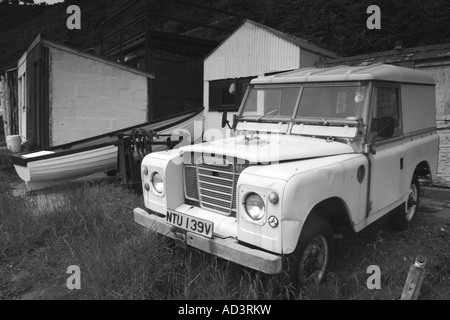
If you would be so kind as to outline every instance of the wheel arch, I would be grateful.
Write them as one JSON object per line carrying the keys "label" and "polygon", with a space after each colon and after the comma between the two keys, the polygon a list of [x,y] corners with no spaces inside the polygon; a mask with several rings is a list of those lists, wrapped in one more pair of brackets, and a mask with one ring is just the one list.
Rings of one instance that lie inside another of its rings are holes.
{"label": "wheel arch", "polygon": [[343,199],[338,197],[332,197],[321,201],[315,205],[306,219],[305,224],[313,217],[319,217],[328,221],[334,230],[337,225],[344,225],[353,227],[351,216],[348,207]]}
{"label": "wheel arch", "polygon": [[432,178],[431,168],[428,162],[429,161],[424,160],[417,164],[416,166],[413,173],[413,176],[417,176],[419,178],[425,178],[431,180],[432,180],[433,176]]}

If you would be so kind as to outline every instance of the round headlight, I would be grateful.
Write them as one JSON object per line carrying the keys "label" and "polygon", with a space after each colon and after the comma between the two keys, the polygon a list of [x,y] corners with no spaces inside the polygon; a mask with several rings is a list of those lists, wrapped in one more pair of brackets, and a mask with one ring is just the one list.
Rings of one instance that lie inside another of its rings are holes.
{"label": "round headlight", "polygon": [[157,172],[153,173],[151,180],[153,188],[158,194],[162,194],[164,190],[164,184],[162,176]]}
{"label": "round headlight", "polygon": [[265,207],[263,199],[258,195],[254,193],[251,193],[246,196],[244,203],[245,209],[249,217],[253,219],[254,220],[260,220],[264,217],[265,213]]}

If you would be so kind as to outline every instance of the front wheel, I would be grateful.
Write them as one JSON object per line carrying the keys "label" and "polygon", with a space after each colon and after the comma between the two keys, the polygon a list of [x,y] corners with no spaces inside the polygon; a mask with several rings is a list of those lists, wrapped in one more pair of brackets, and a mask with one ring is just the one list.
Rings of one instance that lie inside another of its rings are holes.
{"label": "front wheel", "polygon": [[288,256],[287,263],[288,263],[287,270],[290,281],[295,287],[300,289],[312,285],[318,285],[323,279],[330,261],[333,235],[332,229],[329,223],[324,219],[317,217],[313,217],[308,219],[302,230],[297,246],[293,253]]}
{"label": "front wheel", "polygon": [[418,209],[420,197],[420,187],[418,177],[414,176],[412,180],[408,194],[408,199],[393,212],[393,227],[399,230],[403,231],[407,229],[413,220],[416,215]]}

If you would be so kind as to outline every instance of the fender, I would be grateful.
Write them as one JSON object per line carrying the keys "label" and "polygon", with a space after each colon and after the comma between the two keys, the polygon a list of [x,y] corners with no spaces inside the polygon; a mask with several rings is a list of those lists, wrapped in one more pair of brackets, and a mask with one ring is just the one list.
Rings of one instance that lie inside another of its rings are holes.
{"label": "fender", "polygon": [[[349,214],[349,219],[354,226],[365,217],[368,182],[368,163],[367,158],[360,154],[346,154],[315,159],[311,159],[266,166],[256,166],[247,168],[241,175],[239,184],[249,184],[258,181],[258,188],[280,191],[279,211],[280,227],[278,233],[272,238],[272,242],[281,241],[279,245],[261,241],[261,234],[267,235],[267,230],[254,224],[252,228],[242,228],[240,220],[239,239],[251,244],[259,246],[271,251],[276,247],[276,252],[287,254],[294,250],[305,220],[317,204],[327,199],[336,197],[342,200]],[[359,183],[357,171],[361,165],[366,169],[363,179]],[[239,198],[240,203],[244,200]]]}

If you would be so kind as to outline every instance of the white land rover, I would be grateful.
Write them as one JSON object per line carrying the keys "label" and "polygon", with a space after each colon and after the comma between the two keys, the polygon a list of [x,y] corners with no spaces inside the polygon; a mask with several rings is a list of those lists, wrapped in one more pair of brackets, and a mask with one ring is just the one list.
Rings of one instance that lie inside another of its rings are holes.
{"label": "white land rover", "polygon": [[[431,76],[421,71],[389,65],[375,65],[360,67],[343,66],[326,69],[309,68],[256,79],[251,82],[233,124],[234,137],[147,155],[142,163],[143,190],[146,209],[136,208],[134,212],[135,221],[185,245],[194,247],[230,261],[270,274],[280,273],[284,264],[292,282],[303,285],[307,278],[321,281],[328,264],[332,246],[333,228],[339,224],[348,223],[356,233],[391,211],[396,228],[406,229],[416,213],[419,202],[419,177],[434,178],[437,168],[439,138],[436,133],[435,82]],[[222,126],[228,124],[225,116]]]}

